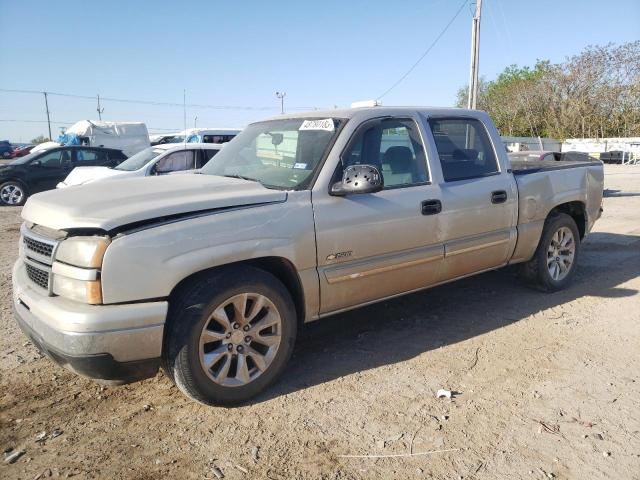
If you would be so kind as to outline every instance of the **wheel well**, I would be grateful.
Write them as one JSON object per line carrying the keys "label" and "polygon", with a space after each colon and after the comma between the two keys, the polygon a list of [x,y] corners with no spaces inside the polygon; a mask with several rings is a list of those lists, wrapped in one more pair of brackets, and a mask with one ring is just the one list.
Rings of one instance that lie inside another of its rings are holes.
{"label": "wheel well", "polygon": [[11,182],[20,184],[24,189],[26,194],[28,194],[28,185],[22,180],[18,178],[9,178],[4,181],[0,182],[0,184],[3,184]]}
{"label": "wheel well", "polygon": [[586,231],[586,218],[585,207],[583,203],[579,201],[573,201],[556,206],[550,211],[549,216],[555,213],[565,213],[573,218],[578,228],[581,239],[584,238]]}
{"label": "wheel well", "polygon": [[194,273],[179,282],[173,289],[169,297],[170,302],[179,292],[192,282],[197,280],[222,267],[227,268],[236,265],[248,265],[265,271],[273,275],[280,280],[291,295],[293,301],[295,306],[298,319],[301,324],[304,321],[305,315],[304,291],[296,269],[290,261],[281,257],[260,257],[262,258],[251,259],[222,265]]}

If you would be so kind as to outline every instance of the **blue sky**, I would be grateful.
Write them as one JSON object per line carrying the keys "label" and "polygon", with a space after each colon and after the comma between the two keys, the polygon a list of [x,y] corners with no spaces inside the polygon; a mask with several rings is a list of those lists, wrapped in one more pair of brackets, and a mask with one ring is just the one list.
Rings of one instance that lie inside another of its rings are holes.
{"label": "blue sky", "polygon": [[[182,103],[183,89],[187,90],[187,103],[273,108],[269,110],[219,110],[189,107],[187,114],[190,128],[197,114],[199,126],[239,126],[280,112],[275,90],[286,91],[285,108],[348,106],[352,101],[376,98],[398,79],[427,48],[459,8],[463,0],[390,0],[256,1],[143,2],[111,0],[104,2],[68,0],[64,2],[0,0],[0,88],[46,91],[93,96]],[[592,44],[619,43],[640,39],[640,0],[535,0],[483,0],[480,73],[489,80],[510,64],[531,65],[539,58],[558,62]],[[470,31],[472,6],[470,1],[439,42],[407,79],[382,99],[385,105],[453,105],[457,89],[468,81]],[[103,102],[105,120],[144,121],[151,128],[181,129],[183,125],[183,108]],[[0,92],[0,120],[46,120],[42,96]],[[95,101],[50,96],[51,117],[55,123],[97,118]],[[46,131],[46,123],[0,122],[0,140],[25,141]],[[54,137],[61,125],[54,124]]]}

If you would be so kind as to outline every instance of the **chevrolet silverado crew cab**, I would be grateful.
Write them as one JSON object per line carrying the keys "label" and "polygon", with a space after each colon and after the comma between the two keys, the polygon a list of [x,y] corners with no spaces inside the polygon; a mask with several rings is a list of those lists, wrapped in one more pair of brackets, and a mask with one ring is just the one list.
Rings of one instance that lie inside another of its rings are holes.
{"label": "chevrolet silverado crew cab", "polygon": [[30,198],[23,209],[19,258],[13,270],[13,294],[16,319],[29,339],[53,360],[81,374],[103,381],[124,383],[156,375],[160,365],[183,393],[205,404],[236,404],[246,401],[269,385],[284,370],[301,324],[344,311],[519,262],[523,278],[546,292],[567,288],[575,274],[581,243],[601,214],[603,167],[598,161],[540,161],[511,164],[494,125],[484,112],[453,109],[375,107],[283,116],[249,125],[196,174],[123,179],[40,193]]}

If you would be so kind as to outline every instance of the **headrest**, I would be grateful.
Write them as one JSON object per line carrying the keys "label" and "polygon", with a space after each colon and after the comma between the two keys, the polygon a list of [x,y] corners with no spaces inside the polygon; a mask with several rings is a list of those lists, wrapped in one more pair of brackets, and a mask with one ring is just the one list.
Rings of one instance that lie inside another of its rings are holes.
{"label": "headrest", "polygon": [[477,160],[478,156],[478,151],[474,149],[457,149],[452,152],[452,159],[454,160],[463,161],[461,160],[473,161]]}
{"label": "headrest", "polygon": [[383,157],[383,163],[388,164],[391,170],[391,173],[410,173],[412,169],[413,154],[410,148],[405,146],[393,146],[388,148]]}

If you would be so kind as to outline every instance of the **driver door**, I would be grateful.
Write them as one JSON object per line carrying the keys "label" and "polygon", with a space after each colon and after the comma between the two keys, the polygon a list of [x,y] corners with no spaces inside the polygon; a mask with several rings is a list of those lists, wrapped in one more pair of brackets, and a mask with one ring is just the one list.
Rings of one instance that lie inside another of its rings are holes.
{"label": "driver door", "polygon": [[444,255],[444,248],[439,235],[438,219],[439,187],[431,184],[424,147],[418,124],[412,118],[384,118],[367,122],[360,126],[343,152],[332,182],[341,179],[343,166],[358,164],[375,166],[382,172],[385,188],[380,192],[347,195],[343,197],[331,196],[326,188],[313,192],[313,205],[316,229],[318,270],[320,282],[320,314],[326,314],[395,295],[426,287],[436,282]]}
{"label": "driver door", "polygon": [[56,149],[45,153],[33,161],[30,166],[30,193],[36,193],[42,191],[54,189],[58,183],[64,180],[73,168],[73,164],[70,150],[60,149]]}
{"label": "driver door", "polygon": [[163,175],[183,171],[195,169],[195,151],[191,149],[185,149],[174,152],[167,155],[158,160],[154,166],[153,173],[157,175]]}

